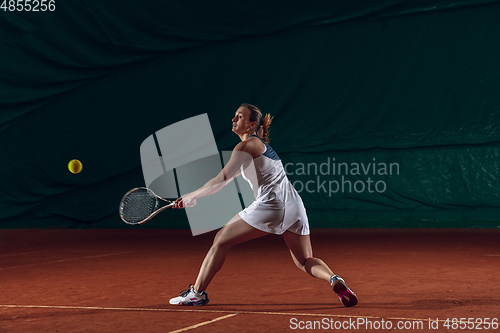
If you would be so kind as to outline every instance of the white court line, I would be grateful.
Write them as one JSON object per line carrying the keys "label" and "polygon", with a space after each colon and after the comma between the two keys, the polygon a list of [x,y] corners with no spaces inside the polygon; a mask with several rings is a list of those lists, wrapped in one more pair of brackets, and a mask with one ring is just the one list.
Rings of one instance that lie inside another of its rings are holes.
{"label": "white court line", "polygon": [[[107,307],[70,306],[55,306],[33,305],[14,305],[0,304],[0,308],[31,308],[54,309],[66,309],[89,310],[105,310],[128,311],[141,311],[164,312],[187,312],[210,313],[219,313],[242,314],[273,315],[298,316],[326,317],[347,318],[360,318],[373,319],[396,320],[421,321],[429,322],[430,321],[446,322],[446,320],[433,320],[429,318],[425,319],[413,318],[385,317],[373,316],[349,315],[333,314],[300,313],[288,312],[271,312],[251,311],[207,310],[181,309],[151,308],[129,308]],[[478,324],[483,322],[477,322]]]}
{"label": "white court line", "polygon": [[197,324],[184,328],[173,331],[168,332],[170,333],[177,333],[182,332],[212,323],[217,321],[229,318],[237,315],[239,313],[232,313],[234,314],[230,314],[207,321]]}
{"label": "white court line", "polygon": [[30,264],[15,266],[0,268],[0,270],[5,270],[14,268],[27,267],[40,265],[47,264],[57,263],[70,261],[93,258],[109,256],[123,254],[128,253],[130,252],[119,252],[121,253],[116,253],[100,255],[83,257],[67,259],[60,260],[40,263]]}
{"label": "white court line", "polygon": [[23,255],[37,253],[45,253],[48,251],[35,251],[33,252],[20,253],[5,255],[1,255],[0,258],[6,257],[19,255]]}

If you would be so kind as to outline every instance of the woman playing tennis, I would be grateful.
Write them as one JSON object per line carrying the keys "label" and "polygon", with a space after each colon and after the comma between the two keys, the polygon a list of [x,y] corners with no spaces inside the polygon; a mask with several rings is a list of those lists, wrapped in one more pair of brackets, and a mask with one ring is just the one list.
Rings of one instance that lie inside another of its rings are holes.
{"label": "woman playing tennis", "polygon": [[171,299],[169,304],[180,305],[203,305],[209,302],[206,290],[209,284],[222,265],[230,248],[235,245],[271,233],[282,235],[289,249],[293,260],[297,267],[314,277],[328,281],[344,306],[350,307],[357,304],[357,297],[347,286],[342,278],[335,274],[321,259],[313,257],[310,239],[308,219],[300,196],[287,178],[283,165],[277,154],[269,145],[268,133],[272,118],[268,114],[264,117],[258,108],[249,104],[242,104],[236,112],[232,122],[232,131],[238,135],[241,141],[234,149],[230,160],[221,172],[199,189],[177,199],[173,207],[178,208],[190,207],[196,205],[196,199],[216,192],[240,174],[248,181],[254,192],[255,200],[251,205],[232,218],[216,235],[214,241],[201,266],[196,282],[179,296]]}

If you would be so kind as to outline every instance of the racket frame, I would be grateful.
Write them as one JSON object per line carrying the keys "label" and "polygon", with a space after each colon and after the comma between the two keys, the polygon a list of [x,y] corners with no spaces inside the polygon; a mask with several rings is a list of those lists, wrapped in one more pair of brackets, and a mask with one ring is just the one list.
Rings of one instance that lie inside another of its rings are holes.
{"label": "racket frame", "polygon": [[[146,223],[159,213],[168,208],[172,207],[175,203],[175,201],[171,201],[163,198],[159,196],[150,189],[146,187],[137,187],[128,191],[123,197],[120,203],[119,210],[119,214],[123,222],[124,222],[130,225],[138,225]],[[122,213],[122,208],[125,201],[130,194],[131,193],[136,191],[138,190],[146,190],[152,194],[157,198],[157,201],[159,199],[168,203],[168,204],[158,209],[157,209],[146,218],[138,222],[132,223],[134,222],[127,221],[124,217]]]}

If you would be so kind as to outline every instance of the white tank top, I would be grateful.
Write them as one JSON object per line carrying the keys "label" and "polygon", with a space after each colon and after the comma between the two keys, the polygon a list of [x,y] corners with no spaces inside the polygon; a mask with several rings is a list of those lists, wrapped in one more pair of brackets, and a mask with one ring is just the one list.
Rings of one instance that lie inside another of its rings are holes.
{"label": "white tank top", "polygon": [[285,206],[285,202],[290,200],[301,201],[300,197],[290,182],[287,177],[282,163],[278,155],[269,145],[256,135],[251,135],[259,138],[265,144],[265,150],[263,154],[253,159],[253,164],[246,168],[241,167],[241,173],[243,178],[247,181],[254,192],[255,199],[261,206],[265,206],[274,209],[283,209]]}

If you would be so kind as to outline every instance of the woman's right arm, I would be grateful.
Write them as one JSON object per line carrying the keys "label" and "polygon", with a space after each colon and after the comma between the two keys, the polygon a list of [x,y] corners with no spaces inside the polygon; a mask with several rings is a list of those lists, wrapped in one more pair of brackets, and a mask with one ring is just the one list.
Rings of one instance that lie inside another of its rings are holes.
{"label": "woman's right arm", "polygon": [[197,199],[217,192],[221,189],[241,173],[241,166],[248,164],[252,159],[252,155],[245,151],[245,142],[240,142],[235,148],[232,153],[229,161],[219,174],[210,180],[200,188],[181,197],[182,198],[177,199],[174,208],[181,208],[193,206],[195,205]]}

